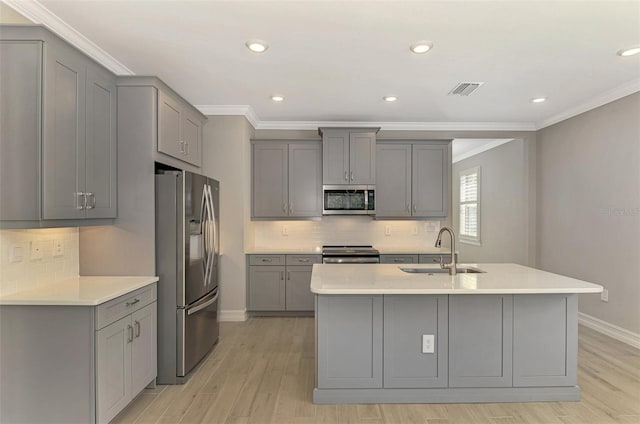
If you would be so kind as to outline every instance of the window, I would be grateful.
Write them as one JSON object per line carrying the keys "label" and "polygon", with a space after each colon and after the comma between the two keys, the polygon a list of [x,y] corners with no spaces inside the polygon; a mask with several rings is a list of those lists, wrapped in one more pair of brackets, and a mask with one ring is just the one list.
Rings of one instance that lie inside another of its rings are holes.
{"label": "window", "polygon": [[460,236],[459,238],[461,242],[471,244],[480,245],[480,167],[476,167],[460,172]]}

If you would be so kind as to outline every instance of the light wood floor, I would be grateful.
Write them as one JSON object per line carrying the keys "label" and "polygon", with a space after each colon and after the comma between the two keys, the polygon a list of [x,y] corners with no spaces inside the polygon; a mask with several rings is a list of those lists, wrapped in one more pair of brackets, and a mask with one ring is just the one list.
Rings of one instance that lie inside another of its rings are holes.
{"label": "light wood floor", "polygon": [[582,389],[581,402],[477,404],[431,404],[315,405],[310,401],[314,382],[314,318],[253,318],[243,323],[222,323],[219,344],[202,363],[186,385],[178,386],[162,386],[144,391],[115,419],[113,423],[160,423],[297,424],[326,423],[397,424],[413,423],[446,424],[462,423],[517,424],[534,423],[563,424],[640,423],[640,354],[638,350],[583,327],[579,331],[579,384]]}

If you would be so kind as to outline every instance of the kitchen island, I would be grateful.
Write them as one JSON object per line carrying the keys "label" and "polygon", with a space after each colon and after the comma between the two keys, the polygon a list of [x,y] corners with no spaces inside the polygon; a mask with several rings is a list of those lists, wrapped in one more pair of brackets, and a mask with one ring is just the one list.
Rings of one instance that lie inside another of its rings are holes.
{"label": "kitchen island", "polygon": [[316,384],[313,395],[314,403],[417,403],[567,401],[580,399],[580,390],[577,384],[577,294],[602,292],[602,286],[514,264],[472,264],[483,273],[460,273],[452,277],[433,265],[411,265],[413,273],[402,271],[403,266],[389,264],[361,265],[316,265],[312,269],[311,291],[316,294]]}

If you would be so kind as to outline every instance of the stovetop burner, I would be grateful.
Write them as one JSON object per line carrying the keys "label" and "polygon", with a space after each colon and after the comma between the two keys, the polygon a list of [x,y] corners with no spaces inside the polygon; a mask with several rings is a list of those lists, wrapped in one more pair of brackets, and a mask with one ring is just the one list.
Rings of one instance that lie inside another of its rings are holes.
{"label": "stovetop burner", "polygon": [[323,263],[379,263],[379,251],[370,245],[324,245],[322,251],[323,259]]}

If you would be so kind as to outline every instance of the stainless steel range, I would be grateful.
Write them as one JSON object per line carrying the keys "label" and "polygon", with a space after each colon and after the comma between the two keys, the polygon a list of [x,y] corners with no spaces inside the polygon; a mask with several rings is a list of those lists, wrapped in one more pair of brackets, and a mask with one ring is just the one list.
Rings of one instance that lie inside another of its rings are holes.
{"label": "stainless steel range", "polygon": [[379,251],[370,245],[358,245],[346,246],[329,245],[323,246],[322,255],[324,264],[353,264],[380,263],[380,256]]}

